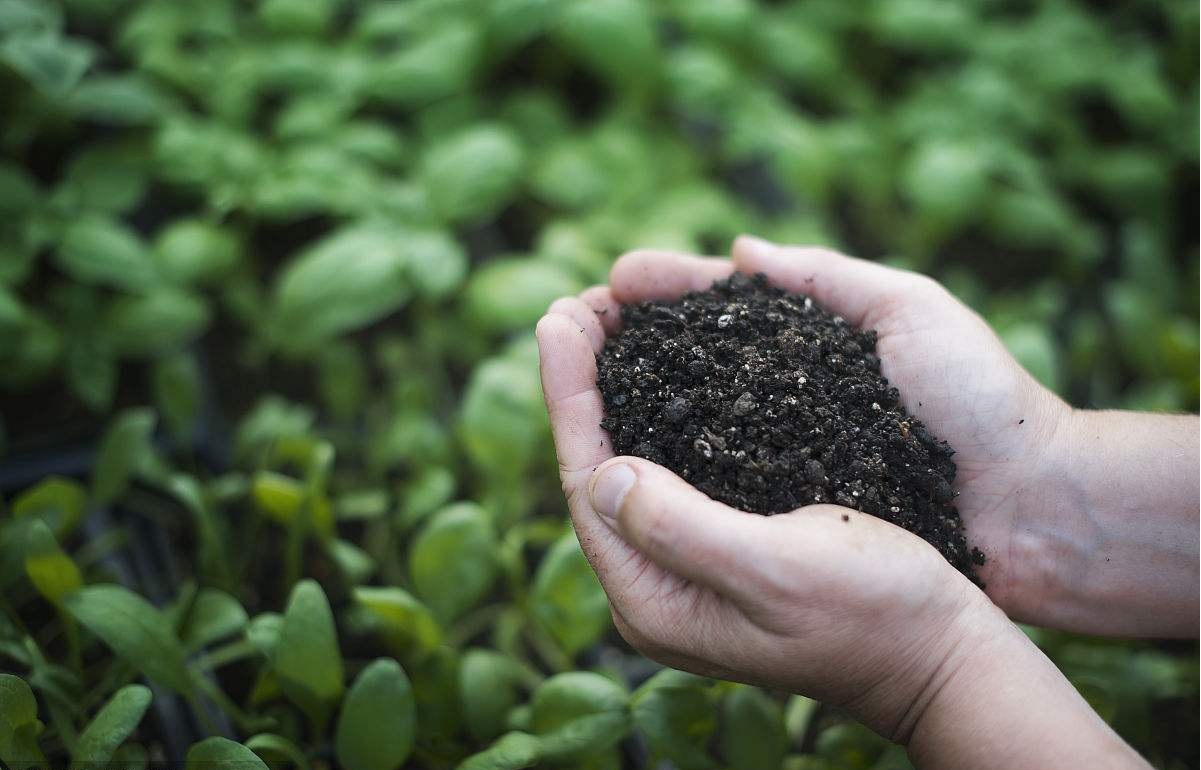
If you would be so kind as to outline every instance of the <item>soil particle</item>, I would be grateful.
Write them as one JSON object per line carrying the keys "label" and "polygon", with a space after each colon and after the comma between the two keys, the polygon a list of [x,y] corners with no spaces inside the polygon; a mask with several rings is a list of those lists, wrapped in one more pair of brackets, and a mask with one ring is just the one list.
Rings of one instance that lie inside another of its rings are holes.
{"label": "soil particle", "polygon": [[906,411],[897,390],[880,374],[875,331],[856,329],[805,296],[770,287],[764,277],[736,274],[707,291],[689,293],[676,302],[650,302],[622,307],[623,332],[607,341],[598,359],[598,381],[607,414],[602,422],[617,453],[640,456],[669,468],[714,499],[744,510],[771,515],[814,503],[833,503],[874,515],[910,530],[932,544],[952,565],[979,584],[973,567],[984,563],[984,553],[967,545],[954,501],[952,449]]}

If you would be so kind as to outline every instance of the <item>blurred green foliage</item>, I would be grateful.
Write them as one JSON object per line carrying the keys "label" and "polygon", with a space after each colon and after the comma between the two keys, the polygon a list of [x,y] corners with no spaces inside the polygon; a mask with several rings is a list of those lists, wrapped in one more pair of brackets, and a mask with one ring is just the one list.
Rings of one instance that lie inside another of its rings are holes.
{"label": "blurred green foliage", "polygon": [[[0,662],[0,763],[42,759],[142,767],[151,759],[383,770],[398,768],[636,767],[666,758],[679,768],[905,768],[903,752],[814,702],[656,669],[629,651],[611,629],[606,601],[566,524],[540,397],[531,325],[553,298],[602,281],[615,254],[645,246],[719,252],[743,230],[788,242],[821,243],[930,272],[983,313],[1034,375],[1079,405],[1195,410],[1197,405],[1198,4],[1180,0],[904,0],[775,2],[662,0],[0,0],[0,452],[6,507],[0,521]],[[1161,768],[1197,767],[1197,647],[1092,640],[1030,630],[1101,714]]]}

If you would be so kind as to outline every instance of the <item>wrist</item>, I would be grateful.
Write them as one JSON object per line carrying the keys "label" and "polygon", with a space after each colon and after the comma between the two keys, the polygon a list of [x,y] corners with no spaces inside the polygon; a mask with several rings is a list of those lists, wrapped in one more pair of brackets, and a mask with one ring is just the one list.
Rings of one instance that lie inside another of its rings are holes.
{"label": "wrist", "polygon": [[925,768],[977,768],[1028,767],[1065,768],[1086,767],[1145,768],[1147,764],[1106,725],[1040,650],[994,606],[991,611],[972,615],[970,628],[964,629],[951,655],[944,661],[922,695],[908,735],[900,735],[915,766]]}

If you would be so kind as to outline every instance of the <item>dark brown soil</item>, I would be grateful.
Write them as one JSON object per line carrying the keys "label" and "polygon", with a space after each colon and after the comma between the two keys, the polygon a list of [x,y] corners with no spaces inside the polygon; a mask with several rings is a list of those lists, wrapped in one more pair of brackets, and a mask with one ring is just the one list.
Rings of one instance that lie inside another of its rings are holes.
{"label": "dark brown soil", "polygon": [[881,374],[874,330],[858,330],[805,297],[769,286],[764,276],[736,275],[707,291],[689,293],[677,302],[651,302],[623,307],[624,331],[608,340],[598,359],[598,381],[607,413],[602,423],[618,454],[636,455],[666,466],[713,498],[743,510],[773,515],[813,503],[831,503],[857,509],[905,528],[934,545],[952,565],[979,584],[973,566],[984,563],[984,554],[967,546],[955,505],[953,450],[904,409],[899,394]]}

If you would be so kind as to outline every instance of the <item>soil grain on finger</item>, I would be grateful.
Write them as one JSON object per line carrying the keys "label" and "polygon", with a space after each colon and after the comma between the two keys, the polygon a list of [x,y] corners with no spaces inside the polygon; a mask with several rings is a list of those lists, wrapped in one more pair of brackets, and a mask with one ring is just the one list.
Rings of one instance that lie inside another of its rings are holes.
{"label": "soil grain on finger", "polygon": [[622,307],[623,332],[607,340],[598,358],[598,385],[606,406],[602,427],[609,432],[615,452],[643,457],[667,467],[716,500],[747,511],[773,515],[817,502],[852,507],[903,527],[931,543],[952,565],[979,584],[974,567],[985,562],[983,553],[967,545],[954,499],[954,451],[905,410],[898,392],[881,374],[874,330],[857,330],[807,297],[770,286],[764,276],[736,274],[705,291],[688,293],[676,302],[652,301]]}

